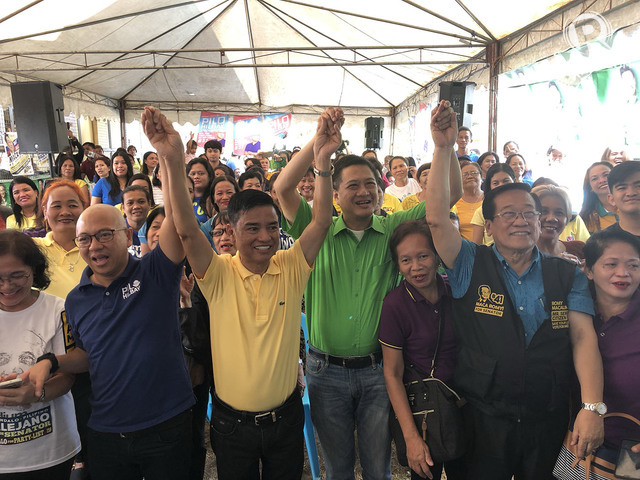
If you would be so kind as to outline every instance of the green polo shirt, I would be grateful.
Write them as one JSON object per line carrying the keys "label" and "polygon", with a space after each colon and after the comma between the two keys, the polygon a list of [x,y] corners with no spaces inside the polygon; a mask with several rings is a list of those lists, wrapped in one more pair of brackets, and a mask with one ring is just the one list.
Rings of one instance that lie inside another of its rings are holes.
{"label": "green polo shirt", "polygon": [[[389,248],[389,239],[397,225],[406,220],[425,217],[424,201],[412,208],[383,217],[374,215],[371,224],[365,231],[360,242],[346,226],[341,215],[334,219],[318,255],[305,292],[306,315],[311,345],[330,354],[340,356],[363,356],[379,350],[378,331],[382,302],[386,294],[399,283],[397,269],[392,261]],[[291,226],[283,219],[282,228],[295,238],[299,237],[312,218],[312,209],[306,202],[302,201]]]}

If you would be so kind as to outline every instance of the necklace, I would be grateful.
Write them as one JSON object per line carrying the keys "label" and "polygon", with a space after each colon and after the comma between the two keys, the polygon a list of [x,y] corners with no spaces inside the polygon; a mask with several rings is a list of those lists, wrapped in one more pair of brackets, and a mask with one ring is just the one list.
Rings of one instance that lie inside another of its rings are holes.
{"label": "necklace", "polygon": [[69,260],[68,266],[68,270],[71,272],[75,271],[74,270],[74,266],[78,263],[80,259],[80,255],[78,251],[77,254],[77,256],[75,262],[71,263]]}

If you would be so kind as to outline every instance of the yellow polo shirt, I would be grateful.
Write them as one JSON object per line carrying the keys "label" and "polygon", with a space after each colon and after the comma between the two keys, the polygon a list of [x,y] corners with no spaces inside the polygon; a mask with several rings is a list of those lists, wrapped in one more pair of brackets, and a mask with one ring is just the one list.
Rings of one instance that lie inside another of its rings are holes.
{"label": "yellow polo shirt", "polygon": [[18,225],[14,214],[7,217],[6,224],[6,229],[13,229],[22,231],[34,228],[36,227],[36,216],[34,215],[30,217],[23,216],[22,226],[20,228]]}
{"label": "yellow polo shirt", "polygon": [[65,299],[70,291],[79,283],[82,273],[86,266],[84,259],[80,255],[79,250],[76,246],[72,250],[67,251],[61,246],[53,240],[52,232],[48,232],[44,238],[32,238],[42,249],[45,253],[49,262],[49,269],[51,284],[43,291],[56,296]]}
{"label": "yellow polo shirt", "polygon": [[212,356],[216,392],[220,399],[235,409],[254,412],[270,410],[282,404],[295,389],[297,377],[300,335],[301,305],[302,296],[312,268],[308,266],[298,240],[291,249],[278,251],[271,259],[268,269],[262,276],[252,273],[242,265],[239,255],[213,255],[212,260],[203,278],[196,281],[209,304],[210,313]]}

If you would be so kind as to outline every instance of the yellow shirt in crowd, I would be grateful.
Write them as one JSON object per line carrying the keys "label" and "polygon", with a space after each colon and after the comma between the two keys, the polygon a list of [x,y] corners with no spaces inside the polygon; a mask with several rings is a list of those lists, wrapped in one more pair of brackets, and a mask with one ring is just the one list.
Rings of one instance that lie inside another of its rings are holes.
{"label": "yellow shirt in crowd", "polygon": [[51,283],[48,288],[43,291],[56,296],[65,299],[70,291],[79,284],[82,273],[86,266],[86,263],[80,255],[79,249],[75,246],[72,250],[67,251],[61,246],[53,240],[52,232],[48,232],[44,238],[32,238],[44,250],[50,265],[49,270]]}
{"label": "yellow shirt in crowd", "polygon": [[271,259],[268,269],[262,276],[251,272],[242,265],[239,252],[236,256],[214,254],[204,277],[196,280],[210,307],[211,340],[213,368],[217,396],[234,409],[254,412],[270,410],[282,404],[294,391],[297,380],[302,296],[312,269],[305,260],[299,241],[291,249],[278,251]]}

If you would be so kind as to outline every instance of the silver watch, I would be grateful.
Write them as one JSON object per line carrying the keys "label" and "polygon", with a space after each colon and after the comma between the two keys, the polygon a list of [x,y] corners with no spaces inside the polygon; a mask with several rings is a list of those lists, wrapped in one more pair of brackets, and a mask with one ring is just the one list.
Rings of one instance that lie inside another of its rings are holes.
{"label": "silver watch", "polygon": [[607,407],[605,403],[601,402],[597,402],[595,403],[583,403],[581,404],[581,408],[587,410],[592,411],[600,416],[606,415],[607,411]]}

